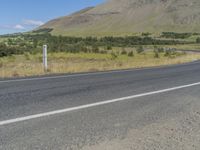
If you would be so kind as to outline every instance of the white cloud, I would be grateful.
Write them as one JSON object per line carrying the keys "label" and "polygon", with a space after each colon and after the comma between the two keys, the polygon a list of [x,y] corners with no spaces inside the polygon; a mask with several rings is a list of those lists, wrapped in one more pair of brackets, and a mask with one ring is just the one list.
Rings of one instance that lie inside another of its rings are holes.
{"label": "white cloud", "polygon": [[22,25],[18,24],[14,25],[0,25],[0,28],[5,29],[10,29],[13,30],[11,29],[18,30],[24,30],[26,28]]}
{"label": "white cloud", "polygon": [[24,30],[25,28],[25,27],[19,24],[16,25],[12,28],[19,30]]}
{"label": "white cloud", "polygon": [[23,23],[24,25],[33,26],[40,26],[44,24],[44,22],[37,20],[24,20]]}
{"label": "white cloud", "polygon": [[0,29],[15,30],[20,30],[24,31],[26,30],[30,30],[38,26],[40,26],[44,24],[44,22],[37,20],[28,19],[24,20],[20,23],[19,24],[7,25],[1,25],[0,23]]}

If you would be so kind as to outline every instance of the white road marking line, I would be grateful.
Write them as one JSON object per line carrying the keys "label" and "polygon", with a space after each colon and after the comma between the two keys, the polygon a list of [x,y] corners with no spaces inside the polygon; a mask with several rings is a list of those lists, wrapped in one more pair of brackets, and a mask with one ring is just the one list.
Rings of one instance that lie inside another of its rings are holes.
{"label": "white road marking line", "polygon": [[[117,70],[115,71],[100,72],[92,73],[87,73],[73,74],[56,76],[42,77],[29,78],[19,79],[3,80],[0,81],[0,83],[6,83],[15,82],[30,81],[40,80],[55,79],[64,78],[73,77],[77,77],[81,76],[80,77],[82,76],[95,75],[107,74],[116,73],[120,73],[133,71],[135,70],[123,70],[117,71]],[[138,68],[137,70],[139,70]]]}
{"label": "white road marking line", "polygon": [[117,102],[124,101],[132,99],[141,97],[148,96],[156,94],[164,93],[168,92],[185,88],[196,86],[200,85],[200,82],[195,83],[186,85],[184,85],[175,87],[161,90],[145,93],[134,95],[126,97],[119,98],[110,100],[103,101],[90,104],[83,105],[75,107],[63,109],[49,112],[33,115],[18,118],[2,121],[0,121],[0,126],[2,126],[16,123],[24,121],[26,121],[39,118],[55,115],[64,113],[73,111],[78,110],[94,107]]}
{"label": "white road marking line", "polygon": [[54,76],[44,77],[32,78],[18,79],[4,80],[0,81],[0,83],[6,83],[15,82],[30,81],[40,80],[55,79],[63,78],[74,77],[78,77],[92,75],[99,75],[106,74],[119,73],[128,72],[140,70],[144,70],[142,69],[137,69],[133,70],[124,70],[116,71],[118,70],[114,71],[101,72],[91,73],[85,73],[66,75]]}

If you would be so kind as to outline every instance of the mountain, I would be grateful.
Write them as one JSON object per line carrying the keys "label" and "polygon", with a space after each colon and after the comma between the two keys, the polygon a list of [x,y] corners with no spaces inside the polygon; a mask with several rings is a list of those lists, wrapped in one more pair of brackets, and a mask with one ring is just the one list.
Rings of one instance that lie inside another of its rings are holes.
{"label": "mountain", "polygon": [[55,34],[69,35],[80,36],[87,36],[92,35],[96,36],[111,35],[128,35],[139,32],[151,32],[155,33],[162,32],[200,32],[200,0],[108,0],[102,4],[95,7],[90,7],[75,13],[68,16],[58,18],[50,21],[38,28],[41,29],[49,28],[53,29],[52,33]]}

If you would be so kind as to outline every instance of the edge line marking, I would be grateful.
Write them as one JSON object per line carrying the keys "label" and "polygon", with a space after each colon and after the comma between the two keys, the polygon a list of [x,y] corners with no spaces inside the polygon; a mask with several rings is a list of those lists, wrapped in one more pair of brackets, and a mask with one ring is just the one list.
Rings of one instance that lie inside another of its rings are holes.
{"label": "edge line marking", "polygon": [[0,126],[2,126],[16,123],[30,120],[39,118],[51,116],[55,115],[69,112],[73,111],[80,110],[97,106],[99,106],[112,103],[123,101],[127,101],[128,100],[137,98],[142,97],[153,95],[157,94],[164,93],[177,90],[191,87],[200,85],[200,82],[195,83],[186,85],[179,86],[156,91],[144,93],[130,96],[120,98],[109,100],[107,100],[99,102],[83,105],[69,108],[57,110],[43,113],[33,115],[22,117],[17,118],[3,121],[0,121]]}

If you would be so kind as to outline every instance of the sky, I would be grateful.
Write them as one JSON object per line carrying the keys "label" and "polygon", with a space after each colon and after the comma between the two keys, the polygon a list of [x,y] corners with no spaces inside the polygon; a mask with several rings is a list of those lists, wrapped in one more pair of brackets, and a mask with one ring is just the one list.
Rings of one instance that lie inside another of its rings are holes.
{"label": "sky", "polygon": [[31,30],[39,26],[52,19],[70,14],[74,12],[90,6],[95,6],[105,1],[106,0],[1,0],[0,5],[0,34],[6,34],[10,33],[23,32]]}

